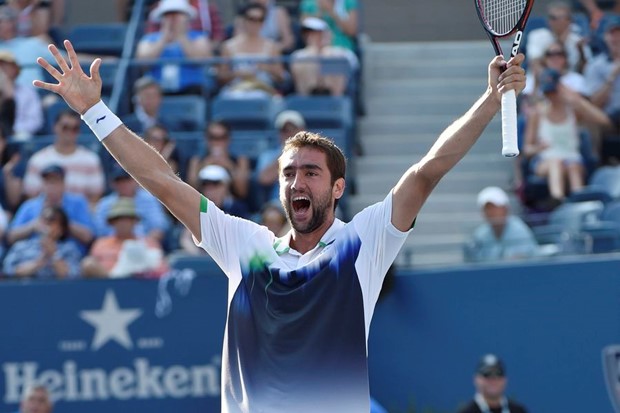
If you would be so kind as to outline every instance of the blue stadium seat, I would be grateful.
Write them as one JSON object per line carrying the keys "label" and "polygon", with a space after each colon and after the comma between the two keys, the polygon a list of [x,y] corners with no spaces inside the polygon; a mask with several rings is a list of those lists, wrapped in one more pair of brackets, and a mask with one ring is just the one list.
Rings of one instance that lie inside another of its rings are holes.
{"label": "blue stadium seat", "polygon": [[601,215],[601,220],[604,221],[614,222],[620,225],[620,201],[614,201],[606,205]]}
{"label": "blue stadium seat", "polygon": [[559,226],[569,231],[575,232],[579,232],[584,224],[598,221],[604,208],[603,202],[597,200],[595,201],[590,201],[570,203],[564,203],[551,212],[549,216],[549,225]]}
{"label": "blue stadium seat", "polygon": [[203,132],[206,126],[206,121],[207,107],[205,98],[197,95],[177,95],[173,96],[163,96],[160,112],[163,121],[170,117],[170,122],[165,122],[166,124],[177,125],[174,130],[190,132],[195,131]]}
{"label": "blue stadium seat", "polygon": [[234,155],[244,155],[255,160],[260,154],[262,152],[272,147],[277,146],[278,142],[277,132],[271,130],[231,130],[230,152]]}
{"label": "blue stadium seat", "polygon": [[601,221],[584,225],[581,230],[581,235],[584,236],[587,252],[594,253],[606,253],[620,250],[620,225],[615,222],[609,222]]}
{"label": "blue stadium seat", "polygon": [[604,166],[598,168],[592,175],[589,181],[589,186],[597,187],[608,193],[614,199],[620,198],[620,167],[614,166]]}
{"label": "blue stadium seat", "polygon": [[184,180],[187,176],[187,170],[191,157],[202,152],[204,149],[204,140],[203,136],[204,132],[202,131],[184,132],[176,132],[170,133],[170,137],[175,143],[178,150],[179,158],[179,174]]}
{"label": "blue stadium seat", "polygon": [[336,129],[343,128],[348,131],[352,130],[354,122],[354,116],[351,99],[345,96],[338,97],[330,96],[306,96],[292,95],[285,98],[287,109],[299,111],[303,116],[309,129]]}
{"label": "blue stadium seat", "polygon": [[601,201],[604,205],[612,201],[611,196],[601,188],[594,186],[586,186],[580,190],[572,193],[570,195],[565,201],[570,202]]}
{"label": "blue stadium seat", "polygon": [[278,98],[233,98],[218,96],[212,100],[211,115],[211,119],[226,122],[232,130],[268,130],[273,128],[276,114],[280,112],[282,108],[282,101]]}
{"label": "blue stadium seat", "polygon": [[79,53],[87,53],[99,55],[114,56],[121,56],[127,32],[127,25],[122,23],[106,23],[104,24],[88,24],[76,25],[70,29],[67,37],[72,43],[75,49]]}

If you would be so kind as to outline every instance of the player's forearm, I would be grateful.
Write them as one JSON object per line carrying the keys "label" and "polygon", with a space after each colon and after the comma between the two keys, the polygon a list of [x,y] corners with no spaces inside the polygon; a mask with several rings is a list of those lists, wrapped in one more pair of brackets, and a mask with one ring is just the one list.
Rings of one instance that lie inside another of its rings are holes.
{"label": "player's forearm", "polygon": [[430,182],[436,182],[461,160],[475,143],[500,108],[500,102],[497,94],[487,91],[464,115],[444,130],[429,152],[420,163],[420,173],[424,174]]}

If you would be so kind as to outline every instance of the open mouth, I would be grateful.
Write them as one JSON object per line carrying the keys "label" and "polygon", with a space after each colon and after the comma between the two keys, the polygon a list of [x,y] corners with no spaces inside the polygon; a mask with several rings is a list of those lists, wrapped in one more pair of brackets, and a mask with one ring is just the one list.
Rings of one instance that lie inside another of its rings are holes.
{"label": "open mouth", "polygon": [[304,197],[297,197],[293,198],[292,203],[293,211],[297,213],[302,213],[307,211],[310,207],[310,201],[308,198]]}

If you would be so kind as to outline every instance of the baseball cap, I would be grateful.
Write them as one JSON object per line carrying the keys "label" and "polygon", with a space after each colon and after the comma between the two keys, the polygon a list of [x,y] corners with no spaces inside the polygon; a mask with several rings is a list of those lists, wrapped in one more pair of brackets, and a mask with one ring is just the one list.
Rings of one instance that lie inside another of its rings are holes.
{"label": "baseball cap", "polygon": [[299,128],[305,128],[306,124],[304,119],[302,115],[298,112],[293,110],[285,110],[277,115],[275,121],[275,125],[276,129],[282,129],[287,123],[291,123]]}
{"label": "baseball cap", "polygon": [[150,19],[154,21],[160,21],[163,15],[167,13],[174,12],[181,12],[187,14],[191,20],[196,17],[196,9],[186,0],[161,0],[158,6],[151,12]]}
{"label": "baseball cap", "polygon": [[478,366],[476,370],[476,374],[483,376],[496,376],[501,377],[505,376],[505,368],[503,362],[494,354],[486,354],[479,360]]}
{"label": "baseball cap", "polygon": [[484,207],[487,203],[491,203],[497,206],[505,206],[509,205],[509,199],[507,194],[499,187],[492,186],[483,189],[478,195],[477,199],[477,203],[480,208]]}
{"label": "baseball cap", "polygon": [[605,31],[606,32],[612,31],[612,30],[620,28],[620,16],[618,15],[611,15],[604,20],[606,20],[604,25]]}
{"label": "baseball cap", "polygon": [[65,174],[64,167],[63,169],[60,165],[54,164],[52,164],[45,167],[41,170],[41,176],[45,178],[46,177],[53,174],[60,176],[62,178],[64,178]]}
{"label": "baseball cap", "polygon": [[548,68],[543,71],[539,76],[539,86],[540,90],[544,93],[552,92],[556,91],[561,76],[560,72],[554,69],[550,69]]}
{"label": "baseball cap", "polygon": [[19,66],[18,62],[17,62],[13,53],[7,50],[0,50],[0,62],[11,63],[16,65]]}
{"label": "baseball cap", "polygon": [[327,29],[328,27],[327,23],[323,20],[319,18],[315,17],[306,17],[301,23],[301,25],[302,29],[316,31],[323,31]]}
{"label": "baseball cap", "polygon": [[137,211],[136,213],[135,203],[133,199],[126,197],[119,197],[117,201],[111,207],[107,214],[107,220],[110,221],[122,217],[138,218]]}
{"label": "baseball cap", "polygon": [[201,181],[224,182],[229,182],[231,178],[227,170],[223,167],[219,165],[208,165],[201,169],[198,176]]}

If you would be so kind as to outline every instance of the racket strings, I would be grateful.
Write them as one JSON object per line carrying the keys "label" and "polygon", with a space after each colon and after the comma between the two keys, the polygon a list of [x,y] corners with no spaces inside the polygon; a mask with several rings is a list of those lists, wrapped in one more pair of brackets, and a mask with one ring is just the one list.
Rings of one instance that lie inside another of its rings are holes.
{"label": "racket strings", "polygon": [[528,0],[479,0],[479,4],[486,23],[492,31],[500,35],[509,33],[514,29],[522,15],[526,7]]}

